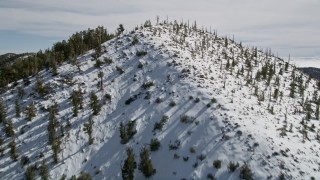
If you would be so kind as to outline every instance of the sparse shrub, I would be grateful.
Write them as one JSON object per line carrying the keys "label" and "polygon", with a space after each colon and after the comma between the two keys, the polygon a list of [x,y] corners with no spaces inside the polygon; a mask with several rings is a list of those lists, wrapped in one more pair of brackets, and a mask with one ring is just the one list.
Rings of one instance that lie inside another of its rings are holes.
{"label": "sparse shrub", "polygon": [[135,35],[132,40],[132,45],[137,45],[135,44],[139,43],[139,41],[137,37]]}
{"label": "sparse shrub", "polygon": [[151,99],[151,93],[149,92],[147,92],[145,97],[143,98],[146,99]]}
{"label": "sparse shrub", "polygon": [[21,161],[22,166],[24,166],[30,163],[30,161],[28,157],[24,155],[21,157],[20,163]]}
{"label": "sparse shrub", "polygon": [[90,174],[86,172],[82,171],[78,177],[77,180],[92,180],[92,178]]}
{"label": "sparse shrub", "polygon": [[141,62],[140,61],[137,67],[140,69],[142,69],[144,64]]}
{"label": "sparse shrub", "polygon": [[197,168],[198,166],[198,162],[195,162],[193,165],[194,168]]}
{"label": "sparse shrub", "polygon": [[207,175],[207,179],[210,180],[216,180],[216,178],[210,173],[208,174]]}
{"label": "sparse shrub", "polygon": [[148,89],[153,86],[154,86],[154,83],[151,81],[144,83],[142,86],[143,89]]}
{"label": "sparse shrub", "polygon": [[176,159],[179,159],[181,157],[176,153],[174,153],[174,157],[172,158]]}
{"label": "sparse shrub", "polygon": [[188,158],[190,157],[186,156],[182,158],[184,159],[183,160],[186,162],[190,159]]}
{"label": "sparse shrub", "polygon": [[169,104],[169,106],[173,107],[176,106],[176,103],[173,99]]}
{"label": "sparse shrub", "polygon": [[105,57],[104,60],[105,63],[109,65],[113,63],[113,60],[111,58],[107,57]]}
{"label": "sparse shrub", "polygon": [[196,97],[194,101],[195,103],[199,103],[200,102],[200,98],[198,97]]}
{"label": "sparse shrub", "polygon": [[156,138],[152,139],[151,138],[150,146],[150,150],[153,151],[157,151],[159,149],[160,145],[160,141]]}
{"label": "sparse shrub", "polygon": [[170,143],[169,146],[169,150],[175,150],[179,149],[179,148],[181,144],[180,140],[175,140],[175,142],[174,143]]}
{"label": "sparse shrub", "polygon": [[139,57],[147,55],[147,52],[146,51],[138,51],[137,50],[136,55]]}
{"label": "sparse shrub", "polygon": [[195,154],[196,152],[196,151],[195,147],[190,147],[189,151],[191,152],[189,153]]}
{"label": "sparse shrub", "polygon": [[221,168],[221,161],[220,160],[216,160],[214,161],[213,162],[213,166],[217,169]]}
{"label": "sparse shrub", "polygon": [[228,168],[230,172],[234,172],[239,166],[239,163],[230,162],[228,166]]}
{"label": "sparse shrub", "polygon": [[180,117],[180,122],[185,123],[190,123],[194,122],[195,118],[193,117],[191,117],[187,115],[184,115]]}
{"label": "sparse shrub", "polygon": [[216,103],[217,101],[214,97],[211,99],[211,103]]}
{"label": "sparse shrub", "polygon": [[160,97],[158,97],[155,102],[158,103],[158,104],[163,102],[163,99]]}
{"label": "sparse shrub", "polygon": [[207,157],[203,154],[199,154],[201,155],[197,156],[197,160],[198,158],[201,162],[202,161]]}
{"label": "sparse shrub", "polygon": [[94,66],[97,68],[100,68],[103,64],[103,62],[98,59],[97,59]]}
{"label": "sparse shrub", "polygon": [[168,116],[164,115],[160,121],[161,122],[157,122],[155,123],[153,131],[157,130],[161,130],[160,131],[164,128],[163,127],[168,120],[170,118]]}
{"label": "sparse shrub", "polygon": [[137,95],[133,95],[135,96],[131,96],[130,98],[125,101],[126,106],[127,105],[131,105],[130,104],[137,99]]}
{"label": "sparse shrub", "polygon": [[122,74],[126,71],[122,70],[124,69],[118,66],[116,66],[116,70],[120,73],[118,74]]}
{"label": "sparse shrub", "polygon": [[[60,178],[60,180],[66,180],[67,178],[66,174],[63,174]],[[71,178],[69,179],[71,180]]]}
{"label": "sparse shrub", "polygon": [[109,94],[105,94],[104,98],[105,96],[105,100],[110,101],[111,101],[112,96]]}
{"label": "sparse shrub", "polygon": [[240,173],[240,178],[244,179],[245,180],[253,180],[253,174],[249,166],[248,164],[247,166],[246,162],[241,168]]}

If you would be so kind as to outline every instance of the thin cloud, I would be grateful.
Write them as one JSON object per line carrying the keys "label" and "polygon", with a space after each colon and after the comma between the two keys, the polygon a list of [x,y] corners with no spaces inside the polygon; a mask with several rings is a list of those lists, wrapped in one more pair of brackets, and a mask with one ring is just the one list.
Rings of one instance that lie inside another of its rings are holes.
{"label": "thin cloud", "polygon": [[[307,47],[311,47],[312,55],[316,54],[320,54],[319,44],[320,40],[320,24],[318,20],[320,16],[320,1],[316,0],[300,1],[302,0],[271,0],[267,1],[245,0],[201,0],[197,1],[185,0],[178,0],[174,1],[164,0],[160,1],[150,0],[138,0],[134,1],[118,0],[107,0],[109,1],[95,0],[90,1],[84,0],[58,0],[54,1],[32,0],[2,0],[0,3],[0,17],[1,23],[0,30],[5,30],[18,31],[23,33],[49,37],[66,38],[74,32],[99,25],[103,25],[112,31],[122,22],[128,31],[148,19],[154,20],[158,14],[164,20],[168,15],[170,20],[174,19],[187,21],[189,19],[192,23],[195,19],[200,28],[202,26],[209,28],[216,29],[220,35],[235,35],[237,41],[249,42],[253,45],[271,48],[275,51],[280,51],[281,55],[289,54],[288,50],[292,50],[291,54],[298,56],[304,56],[309,52]],[[304,47],[297,50],[295,50],[300,47]],[[302,52],[301,49],[307,49]]]}

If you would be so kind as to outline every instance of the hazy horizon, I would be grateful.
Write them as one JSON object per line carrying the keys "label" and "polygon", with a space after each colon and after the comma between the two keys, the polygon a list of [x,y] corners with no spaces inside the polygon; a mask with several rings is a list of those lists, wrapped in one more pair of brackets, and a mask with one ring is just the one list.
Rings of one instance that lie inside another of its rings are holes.
{"label": "hazy horizon", "polygon": [[305,57],[309,58],[320,59],[320,24],[318,20],[320,13],[319,9],[320,5],[320,1],[312,0],[307,1],[293,0],[284,0],[280,2],[274,0],[258,2],[251,0],[232,1],[232,0],[223,1],[219,0],[209,1],[205,0],[197,1],[184,1],[180,0],[172,2],[167,0],[161,1],[144,0],[136,1],[111,0],[106,2],[96,0],[88,2],[83,0],[75,0],[65,1],[59,0],[50,2],[37,0],[4,0],[0,2],[0,19],[2,23],[0,30],[0,54],[8,53],[35,52],[39,50],[49,48],[56,42],[67,38],[75,32],[102,25],[112,32],[113,32],[120,23],[124,24],[127,31],[149,19],[155,22],[156,16],[160,16],[163,21],[168,15],[169,20],[188,21],[192,22],[196,21],[199,27],[216,29],[220,36],[234,36],[235,40],[249,46],[256,46],[261,49],[271,48],[273,53],[282,57]]}

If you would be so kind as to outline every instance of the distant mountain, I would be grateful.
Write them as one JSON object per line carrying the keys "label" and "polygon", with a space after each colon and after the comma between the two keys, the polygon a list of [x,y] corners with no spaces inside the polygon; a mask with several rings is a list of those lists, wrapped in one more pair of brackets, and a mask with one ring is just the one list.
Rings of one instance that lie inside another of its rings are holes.
{"label": "distant mountain", "polygon": [[[24,179],[28,177],[59,179],[74,179],[79,176],[83,179],[119,179],[133,175],[135,179],[206,179],[310,179],[320,177],[320,154],[319,97],[320,83],[298,70],[294,66],[275,56],[269,51],[265,52],[254,47],[247,47],[228,38],[197,28],[196,24],[180,23],[174,22],[162,22],[153,26],[148,22],[125,35],[123,29],[113,38],[102,44],[94,50],[90,50],[79,56],[56,64],[47,68],[37,70],[37,74],[9,83],[1,94],[0,113],[0,179]],[[31,67],[39,60],[28,63]]]}
{"label": "distant mountain", "polygon": [[33,53],[22,53],[18,54],[12,53],[5,53],[7,54],[0,55],[0,67],[4,66],[8,64],[14,63],[16,59],[17,60],[23,58],[25,58],[29,56],[35,54]]}
{"label": "distant mountain", "polygon": [[309,75],[313,78],[318,79],[320,82],[320,68],[308,67],[304,68],[298,68],[301,70],[305,73]]}

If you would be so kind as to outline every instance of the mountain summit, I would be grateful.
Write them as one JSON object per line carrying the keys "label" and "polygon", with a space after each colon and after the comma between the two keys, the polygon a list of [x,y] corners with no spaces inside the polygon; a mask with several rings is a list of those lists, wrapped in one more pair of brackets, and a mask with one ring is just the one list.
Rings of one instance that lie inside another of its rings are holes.
{"label": "mountain summit", "polygon": [[268,50],[264,51],[253,47],[246,47],[226,37],[219,37],[217,33],[197,28],[196,24],[170,22],[162,22],[153,26],[147,21],[144,25],[127,34],[123,34],[123,30],[114,38],[102,44],[99,51],[93,50],[62,64],[54,71],[50,69],[42,70],[35,76],[9,84],[7,90],[1,94],[2,100],[0,106],[1,138],[0,179],[18,179],[38,177],[55,179],[77,177],[99,179],[142,179],[150,177],[157,179],[304,179],[312,177],[320,177],[320,167],[319,150],[320,132],[319,127],[320,83],[303,73],[294,66],[275,56]]}

